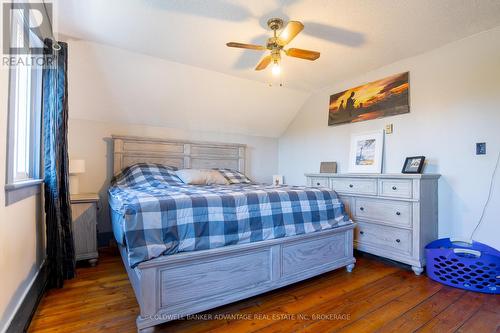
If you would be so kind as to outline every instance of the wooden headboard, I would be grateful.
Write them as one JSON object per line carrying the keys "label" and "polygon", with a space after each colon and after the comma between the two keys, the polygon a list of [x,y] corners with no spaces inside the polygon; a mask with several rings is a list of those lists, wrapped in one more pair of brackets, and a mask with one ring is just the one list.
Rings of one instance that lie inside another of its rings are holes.
{"label": "wooden headboard", "polygon": [[114,162],[113,173],[116,175],[124,168],[132,164],[140,162],[160,163],[181,168],[230,168],[245,173],[246,144],[239,144],[208,142],[152,138],[112,135],[114,151]]}

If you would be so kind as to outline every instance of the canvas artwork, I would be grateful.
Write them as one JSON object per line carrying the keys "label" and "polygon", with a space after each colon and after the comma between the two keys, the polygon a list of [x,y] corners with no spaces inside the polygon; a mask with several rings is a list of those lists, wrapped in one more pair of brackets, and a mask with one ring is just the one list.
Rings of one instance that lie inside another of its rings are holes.
{"label": "canvas artwork", "polygon": [[395,75],[341,92],[330,96],[329,114],[328,121],[329,126],[363,121],[401,114],[409,113],[409,72]]}

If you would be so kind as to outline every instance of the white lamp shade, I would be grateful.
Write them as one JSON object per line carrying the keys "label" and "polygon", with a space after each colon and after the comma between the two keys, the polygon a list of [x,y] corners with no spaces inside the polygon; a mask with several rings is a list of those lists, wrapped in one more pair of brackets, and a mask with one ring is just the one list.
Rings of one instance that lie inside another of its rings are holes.
{"label": "white lamp shade", "polygon": [[72,174],[77,174],[84,173],[85,171],[85,160],[77,159],[70,159],[69,168],[69,173]]}

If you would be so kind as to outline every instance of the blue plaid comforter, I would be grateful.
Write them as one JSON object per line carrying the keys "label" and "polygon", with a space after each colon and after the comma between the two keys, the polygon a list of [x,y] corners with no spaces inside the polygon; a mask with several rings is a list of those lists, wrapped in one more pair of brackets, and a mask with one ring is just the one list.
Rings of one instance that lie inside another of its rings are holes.
{"label": "blue plaid comforter", "polygon": [[131,171],[114,179],[109,190],[109,202],[112,209],[123,214],[123,229],[130,267],[134,267],[141,262],[166,254],[207,249],[303,234],[323,230],[350,223],[349,217],[345,214],[343,205],[334,191],[324,188],[314,188],[294,186],[279,186],[248,184],[216,185],[187,185],[175,179],[170,170],[157,170],[150,166]]}

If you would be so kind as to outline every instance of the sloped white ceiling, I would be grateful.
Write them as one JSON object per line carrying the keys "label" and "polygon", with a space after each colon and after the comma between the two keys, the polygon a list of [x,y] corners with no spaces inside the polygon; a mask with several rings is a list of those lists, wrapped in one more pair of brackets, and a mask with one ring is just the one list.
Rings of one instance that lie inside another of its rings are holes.
{"label": "sloped white ceiling", "polygon": [[85,41],[69,41],[69,117],[106,122],[136,124],[193,130],[212,131],[261,136],[278,137],[293,119],[309,94],[301,91],[276,87],[270,87],[266,84],[144,55],[117,48]]}
{"label": "sloped white ceiling", "polygon": [[[54,27],[60,38],[70,41],[70,82],[71,116],[78,118],[229,132],[278,137],[287,127],[311,92],[404,58],[412,56],[493,27],[500,25],[500,1],[496,0],[334,0],[104,0],[55,0]],[[321,56],[316,62],[287,58],[282,62],[284,87],[270,87],[265,83],[272,82],[270,70],[256,72],[252,69],[264,53],[225,47],[227,41],[263,43],[271,33],[266,26],[267,19],[274,16],[302,21],[306,28],[289,46],[321,51]]]}
{"label": "sloped white ceiling", "polygon": [[284,59],[283,70],[286,85],[307,90],[317,89],[407,57],[415,55],[490,28],[500,25],[500,1],[494,0],[251,0],[56,0],[58,12],[56,23],[57,31],[70,36],[103,43],[169,60],[263,82],[269,81],[270,71],[256,72],[252,70],[263,53],[258,51],[249,51],[226,48],[225,43],[229,41],[264,43],[271,33],[266,26],[267,19],[274,16],[303,21],[306,28],[289,46],[321,51],[321,58],[314,62],[290,58]]}

